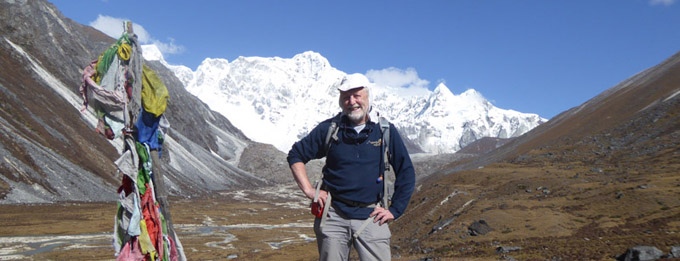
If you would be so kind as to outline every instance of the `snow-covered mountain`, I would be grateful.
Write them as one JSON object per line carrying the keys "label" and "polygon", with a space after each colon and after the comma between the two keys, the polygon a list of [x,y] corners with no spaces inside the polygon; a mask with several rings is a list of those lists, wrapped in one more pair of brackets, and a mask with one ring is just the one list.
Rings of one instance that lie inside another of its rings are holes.
{"label": "snow-covered mountain", "polygon": [[[332,67],[328,60],[318,53],[310,51],[299,54],[291,58],[267,57],[240,57],[231,62],[218,58],[206,58],[195,71],[185,66],[168,64],[154,45],[143,46],[143,53],[146,60],[158,60],[172,70],[183,83],[188,91],[207,104],[213,110],[223,115],[252,140],[273,145],[281,151],[287,152],[295,141],[307,134],[317,123],[339,112],[337,84],[346,73]],[[512,138],[523,134],[547,120],[538,115],[496,108],[477,91],[470,89],[458,95],[453,94],[442,82],[432,91],[424,89],[406,94],[401,87],[388,86],[375,83],[375,87],[370,90],[373,109],[387,118],[399,128],[401,134],[426,153],[452,153],[482,137]]]}

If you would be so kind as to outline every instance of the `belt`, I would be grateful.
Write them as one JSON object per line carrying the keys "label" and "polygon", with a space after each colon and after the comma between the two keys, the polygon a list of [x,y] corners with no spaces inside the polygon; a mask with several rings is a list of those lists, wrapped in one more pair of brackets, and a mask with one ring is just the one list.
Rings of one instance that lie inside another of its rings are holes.
{"label": "belt", "polygon": [[343,203],[349,206],[355,207],[366,208],[371,207],[375,207],[377,202],[370,203],[366,203],[362,202],[348,200],[337,197],[337,194],[336,197],[333,199],[335,200]]}

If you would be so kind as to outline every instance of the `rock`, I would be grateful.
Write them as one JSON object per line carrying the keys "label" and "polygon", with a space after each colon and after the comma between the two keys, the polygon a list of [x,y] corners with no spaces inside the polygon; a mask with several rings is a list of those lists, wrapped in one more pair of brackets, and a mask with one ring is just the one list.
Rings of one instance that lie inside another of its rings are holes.
{"label": "rock", "polygon": [[673,246],[671,249],[669,256],[669,258],[680,258],[680,246]]}
{"label": "rock", "polygon": [[618,257],[617,260],[622,261],[647,261],[656,260],[662,257],[664,253],[656,247],[650,246],[637,246],[627,250],[626,253]]}
{"label": "rock", "polygon": [[493,230],[486,222],[485,220],[474,221],[468,228],[468,233],[473,236],[482,235],[483,235]]}
{"label": "rock", "polygon": [[456,217],[452,217],[445,220],[441,221],[436,225],[432,228],[432,229],[428,234],[428,235],[436,232],[443,229],[445,227],[449,225],[455,218]]}
{"label": "rock", "polygon": [[508,253],[510,252],[517,251],[521,250],[521,247],[513,246],[500,246],[496,248],[496,252],[500,254]]}

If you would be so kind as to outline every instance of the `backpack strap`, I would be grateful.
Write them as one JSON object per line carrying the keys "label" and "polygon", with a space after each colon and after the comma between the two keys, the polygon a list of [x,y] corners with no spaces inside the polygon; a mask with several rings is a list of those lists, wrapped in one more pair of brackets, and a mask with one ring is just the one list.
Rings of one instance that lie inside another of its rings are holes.
{"label": "backpack strap", "polygon": [[[320,219],[320,227],[322,227],[325,225],[326,219],[328,215],[329,208],[332,203],[332,197],[331,193],[327,193],[327,198],[324,205]],[[317,180],[316,183],[315,195],[312,202],[317,202],[319,198],[319,193],[322,186],[323,180],[322,178],[321,180]]]}
{"label": "backpack strap", "polygon": [[[331,140],[335,141],[339,140],[337,135],[339,128],[339,123],[343,113],[339,113],[332,118],[325,140],[324,149],[324,155],[327,155],[331,145]],[[320,227],[323,227],[325,223],[328,211],[332,201],[331,193],[327,193],[328,197],[327,198],[323,209],[320,223]],[[319,193],[323,183],[323,177],[324,173],[322,171],[320,179],[316,181],[315,190],[315,195],[312,202],[318,202]]]}
{"label": "backpack strap", "polygon": [[331,138],[333,141],[337,141],[338,139],[337,133],[339,128],[338,125],[341,119],[342,113],[338,113],[337,115],[332,118],[327,135],[326,134],[324,149],[325,149],[324,154],[327,155],[331,145]]}
{"label": "backpack strap", "polygon": [[385,170],[388,171],[390,170],[389,157],[390,155],[389,150],[390,132],[390,128],[389,121],[383,117],[380,117],[379,120],[382,136],[383,143],[382,141],[383,153],[383,158],[385,165]]}
{"label": "backpack strap", "polygon": [[384,172],[390,171],[391,167],[389,160],[390,154],[389,150],[390,134],[390,125],[388,120],[383,117],[379,117],[379,121],[382,135],[382,145],[383,155],[382,155],[384,163],[384,171],[381,175],[383,184],[383,189],[382,208],[389,208],[389,200],[388,191],[387,178]]}

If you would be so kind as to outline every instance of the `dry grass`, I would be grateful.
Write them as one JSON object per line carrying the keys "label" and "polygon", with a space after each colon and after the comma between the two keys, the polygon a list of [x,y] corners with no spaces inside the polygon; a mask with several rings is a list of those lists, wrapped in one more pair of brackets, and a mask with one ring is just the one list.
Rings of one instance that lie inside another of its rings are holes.
{"label": "dry grass", "polygon": [[[391,225],[393,232],[393,252],[396,260],[495,260],[509,256],[522,260],[611,260],[637,244],[655,246],[665,252],[680,244],[680,177],[668,166],[651,169],[647,173],[592,169],[576,163],[562,164],[519,164],[503,163],[450,175],[431,177],[421,183],[405,216]],[[251,193],[242,199],[237,193],[223,193],[200,199],[171,200],[173,220],[189,260],[224,260],[231,257],[237,260],[316,260],[317,256],[311,225],[313,221],[301,197],[283,197]],[[29,236],[100,235],[99,239],[80,247],[65,243],[48,251],[31,255],[34,260],[106,260],[114,258],[108,235],[112,229],[115,203],[73,203],[48,205],[6,205],[0,215],[0,236]],[[476,220],[485,220],[493,230],[485,235],[470,236],[466,228]],[[519,251],[496,253],[499,246],[520,247]],[[432,228],[451,218],[451,222],[434,233]],[[3,243],[2,249],[11,249],[11,244]],[[289,192],[296,193],[294,187]]]}
{"label": "dry grass", "polygon": [[[216,195],[212,197],[192,200],[178,200],[172,201],[171,211],[176,230],[189,260],[225,260],[229,257],[239,260],[316,260],[316,244],[307,238],[313,238],[312,223],[314,217],[298,205],[284,206],[275,201],[266,202],[267,198],[242,200],[233,198],[231,194]],[[113,218],[115,214],[116,202],[108,203],[82,203],[31,205],[5,205],[0,216],[0,249],[0,259],[10,259],[14,253],[30,253],[25,259],[40,260],[110,260],[115,258],[110,236],[113,229]],[[81,239],[72,239],[66,236],[87,237],[92,235],[92,240],[85,242]]]}
{"label": "dry grass", "polygon": [[[471,171],[460,172],[452,175],[430,178],[421,185],[421,191],[415,194],[409,211],[424,214],[407,216],[394,225],[399,225],[395,232],[396,243],[406,255],[422,258],[433,258],[482,257],[492,259],[509,255],[520,260],[548,260],[554,258],[565,260],[611,260],[633,246],[642,245],[655,246],[665,252],[669,251],[671,246],[680,246],[680,240],[680,179],[675,171],[663,171],[659,168],[643,173],[618,173],[589,168],[576,163],[550,165],[541,163],[523,165],[502,163]],[[467,228],[473,221],[484,220],[495,230],[480,236],[470,236]],[[495,249],[500,246],[517,246],[522,250],[500,255]],[[453,215],[464,203],[474,199],[474,202],[459,215]],[[433,233],[432,228],[451,218],[450,224]],[[676,169],[665,165],[663,169]],[[455,196],[451,196],[453,191],[459,191]]]}

